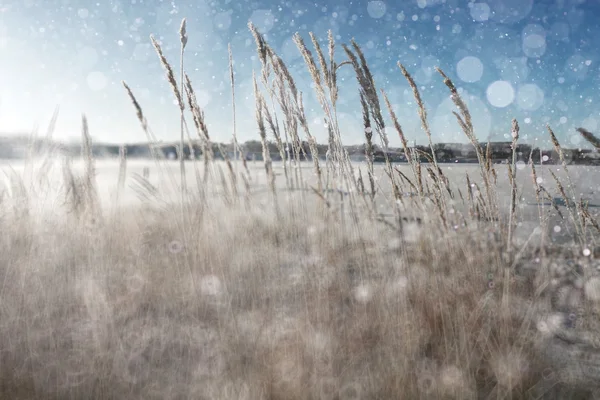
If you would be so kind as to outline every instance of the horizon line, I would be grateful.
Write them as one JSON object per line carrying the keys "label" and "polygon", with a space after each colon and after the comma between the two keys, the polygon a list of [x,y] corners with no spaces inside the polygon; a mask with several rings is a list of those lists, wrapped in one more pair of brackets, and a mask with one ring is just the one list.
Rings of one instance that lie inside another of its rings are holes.
{"label": "horizon line", "polygon": [[[177,140],[160,140],[154,143],[146,141],[134,142],[95,141],[92,136],[92,145],[117,146],[146,146],[150,145],[173,146],[178,146],[180,142]],[[0,141],[7,140],[20,140],[30,142],[46,141],[46,137],[42,136],[34,137],[34,134],[16,133],[12,134],[0,133]],[[73,144],[81,142],[81,137],[73,137],[69,139],[51,139],[52,142],[58,144]],[[433,145],[457,145],[474,146],[471,142],[467,140],[464,142],[434,142]],[[597,150],[592,144],[585,140],[580,142],[586,146],[565,147],[562,143],[561,147],[568,149],[581,149],[588,147],[593,150]],[[211,141],[212,144],[232,145],[233,137],[227,141]],[[517,145],[528,145],[534,148],[541,148],[530,141],[519,141]],[[504,144],[509,145],[513,142],[509,140],[499,140],[497,141],[489,141],[490,144]],[[430,147],[429,142],[419,143],[413,141],[409,148],[417,146]],[[366,142],[358,143],[341,143],[345,147],[364,146]],[[238,144],[242,145],[251,142],[262,142],[258,139],[249,139]],[[395,149],[404,149],[400,143],[398,146],[388,146],[388,150]],[[487,147],[488,141],[479,140],[476,142]],[[322,143],[315,143],[319,146],[328,146],[328,142]],[[382,151],[382,145],[374,143],[374,146]],[[194,144],[202,142],[199,138],[191,141]],[[267,140],[269,144],[277,145],[275,140]],[[185,140],[186,145],[190,143],[190,140]],[[308,143],[308,140],[301,141]]]}

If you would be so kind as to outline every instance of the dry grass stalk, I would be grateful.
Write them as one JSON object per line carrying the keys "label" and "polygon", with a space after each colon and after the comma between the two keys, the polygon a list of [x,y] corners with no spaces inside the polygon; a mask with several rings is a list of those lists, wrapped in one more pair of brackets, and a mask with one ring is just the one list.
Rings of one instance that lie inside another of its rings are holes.
{"label": "dry grass stalk", "polygon": [[328,29],[328,51],[330,64],[329,69],[329,73],[330,83],[329,87],[330,93],[330,98],[335,110],[338,98],[339,90],[337,84],[337,71],[340,66],[336,62],[334,57],[335,55],[335,43],[332,31]]}
{"label": "dry grass stalk", "polygon": [[265,101],[262,95],[259,91],[255,75],[253,74],[254,95],[256,104],[255,109],[255,116],[261,140],[263,152],[263,159],[265,170],[273,196],[276,196],[275,181],[274,173],[272,167],[272,163],[269,150],[264,120]]}
{"label": "dry grass stalk", "polygon": [[[198,135],[201,140],[209,144],[211,140],[205,120],[204,112],[198,105],[194,89],[190,79],[186,73],[185,77],[186,83],[185,88],[189,105],[191,110],[193,114],[193,119],[196,127],[198,131]],[[212,160],[212,149],[209,145],[209,152],[205,156]]]}
{"label": "dry grass stalk", "polygon": [[[323,108],[327,108],[327,105],[325,93],[322,83],[321,73],[315,62],[311,52],[306,45],[303,39],[297,32],[293,37],[293,39],[299,50],[307,66],[312,79],[315,84],[317,96]],[[330,114],[329,111],[325,113]]]}
{"label": "dry grass stalk", "polygon": [[584,245],[586,240],[586,234],[585,230],[578,222],[579,220],[575,214],[575,212],[580,216],[582,212],[577,201],[577,197],[575,196],[574,187],[568,169],[566,160],[561,146],[553,131],[549,125],[546,125],[549,134],[555,150],[558,154],[563,168],[566,174],[568,186],[570,192],[571,200],[568,198],[564,189],[552,171],[551,172],[564,199],[572,219],[575,224],[576,230],[582,245]]}
{"label": "dry grass stalk", "polygon": [[46,149],[51,146],[52,146],[53,142],[53,137],[55,130],[60,110],[60,106],[57,105],[54,110],[45,135],[44,142]]}
{"label": "dry grass stalk", "polygon": [[415,193],[419,191],[418,190],[414,183],[399,169],[396,166],[395,169],[399,176],[405,181],[406,181]]}
{"label": "dry grass stalk", "polygon": [[382,94],[387,107],[391,118],[395,128],[400,138],[402,146],[404,150],[405,155],[408,162],[411,166],[414,166],[414,162],[412,153],[408,144],[408,142],[394,111],[390,102],[385,92],[382,89]]}
{"label": "dry grass stalk", "polygon": [[453,112],[461,128],[467,137],[471,142],[475,149],[481,171],[482,178],[486,191],[487,200],[486,209],[489,217],[492,218],[498,214],[493,200],[491,187],[489,180],[489,176],[485,168],[486,162],[482,151],[481,146],[475,136],[472,121],[471,115],[467,107],[452,81],[441,69],[436,67],[437,72],[444,78],[445,84],[451,92],[451,98],[459,110],[460,114]]}
{"label": "dry grass stalk", "polygon": [[153,159],[156,160],[162,158],[156,150],[156,146],[155,145],[158,141],[154,134],[150,129],[146,118],[140,105],[132,91],[125,81],[122,81],[122,85],[123,85],[133,105],[136,112],[136,115],[139,121],[146,136]]}
{"label": "dry grass stalk", "polygon": [[[283,137],[280,133],[278,120],[276,118],[276,130],[274,130],[276,138],[276,144],[283,162],[284,171],[287,186],[292,188],[296,187],[300,188],[304,182],[300,165],[302,157],[307,160],[306,153],[299,136],[298,127],[299,123],[295,104],[299,100],[290,96],[290,92],[286,87],[286,82],[284,74],[277,63],[273,63],[276,78],[274,83],[278,86],[279,91],[275,95],[273,91],[269,92],[272,99],[275,98],[284,115],[283,126]],[[275,106],[273,105],[273,112],[276,116]],[[293,173],[289,177],[289,171]]]}
{"label": "dry grass stalk", "polygon": [[280,155],[283,161],[284,173],[286,180],[286,185],[290,188],[290,182],[288,173],[288,169],[285,162],[285,148],[283,142],[281,138],[280,129],[278,121],[274,119],[266,104],[263,97],[262,102],[262,110],[264,115],[264,119],[266,120],[269,127],[273,135],[277,147]]}
{"label": "dry grass stalk", "polygon": [[[292,100],[294,101],[294,105],[297,106],[297,102],[300,94],[297,88],[294,80],[286,65],[283,61],[273,50],[269,48],[271,50],[268,52],[269,58],[278,77],[282,82],[285,81],[288,85]],[[284,86],[280,85],[283,90]]]}
{"label": "dry grass stalk", "polygon": [[542,227],[541,232],[542,232],[541,239],[541,248],[544,249],[545,234],[546,230],[545,229],[544,206],[541,200],[540,195],[541,191],[540,182],[538,178],[537,173],[533,159],[533,148],[530,153],[529,160],[529,164],[531,169],[532,175],[532,182],[535,188],[536,203],[537,203],[539,219],[540,227]]}
{"label": "dry grass stalk", "polygon": [[[286,93],[284,110],[286,117],[284,129],[286,138],[286,146],[288,155],[289,153],[289,142],[291,137],[292,148],[295,159],[293,167],[295,176],[297,181],[297,186],[301,187],[305,185],[305,180],[303,174],[303,170],[301,167],[301,160],[308,160],[308,155],[304,143],[300,138],[299,131],[299,121],[294,111],[290,105],[291,101],[288,93]],[[309,147],[308,151],[311,151]]]}
{"label": "dry grass stalk", "polygon": [[[185,174],[183,160],[184,156],[183,137],[183,113],[185,106],[183,101],[182,94],[179,89],[177,81],[174,74],[173,68],[166,58],[158,41],[151,34],[150,38],[153,46],[165,71],[167,81],[170,85],[180,110],[181,116],[181,127],[180,125],[181,133],[181,138],[180,145],[178,149],[178,155],[180,162],[180,185],[182,193],[182,205],[183,203],[183,197],[185,189],[184,187],[185,183]],[[182,52],[184,48],[183,37],[185,34],[185,18],[182,22],[180,37],[182,41]]]}
{"label": "dry grass stalk", "polygon": [[367,174],[369,181],[371,191],[370,192],[371,198],[373,202],[376,194],[374,178],[374,163],[373,144],[372,140],[373,132],[370,119],[368,105],[366,101],[364,93],[360,92],[360,98],[362,109],[363,123],[365,135],[365,155],[367,163]]}
{"label": "dry grass stalk", "polygon": [[48,179],[47,175],[51,168],[52,158],[56,146],[53,143],[53,136],[58,118],[60,107],[57,106],[54,111],[52,116],[44,139],[43,150],[44,160],[40,169],[41,174],[40,175],[38,181],[41,184],[48,183]]}
{"label": "dry grass stalk", "polygon": [[313,33],[309,32],[310,37],[313,45],[317,54],[317,58],[318,58],[323,76],[323,80],[325,83],[326,87],[331,88],[332,84],[332,80],[331,72],[329,68],[330,64],[326,62],[324,55],[317,39]]}
{"label": "dry grass stalk", "polygon": [[195,147],[198,142],[197,140],[193,140],[190,131],[187,121],[184,120],[184,125],[183,125],[187,140],[188,147],[189,153],[189,158],[191,159],[195,174],[196,182],[199,188],[202,186],[202,182],[200,170],[199,171],[197,156],[196,151],[196,147]]}
{"label": "dry grass stalk", "polygon": [[[290,102],[289,97],[286,92],[286,81],[292,90],[292,96],[297,96],[295,85],[285,65],[273,50],[267,43],[264,38],[252,23],[249,23],[249,28],[255,39],[257,50],[262,66],[261,81],[271,100],[273,112],[270,112],[265,100],[262,105],[265,118],[274,136],[276,145],[282,158],[287,188],[291,187],[292,182],[289,175],[289,169],[293,168],[294,174],[296,178],[296,185],[300,186],[300,180],[298,168],[292,167],[292,158],[288,156],[288,134],[292,134],[292,146],[294,153],[296,166],[299,164],[301,151],[297,131],[296,117],[290,107]],[[276,101],[285,115],[284,132],[286,139],[286,144],[284,144],[281,133],[279,122],[275,108]],[[272,85],[268,82],[271,74],[272,69],[275,75]],[[297,101],[295,97],[293,101]]]}
{"label": "dry grass stalk", "polygon": [[[311,52],[307,47],[300,35],[296,33],[293,38],[306,64],[314,84],[318,100],[326,116],[326,124],[329,126],[334,123],[334,117],[327,99],[323,85],[323,81],[321,77],[321,72],[315,62]],[[331,161],[340,168],[343,168],[342,163],[342,159],[341,146],[337,137],[335,137],[335,130],[331,128],[329,139]],[[317,41],[313,40],[322,60],[322,64],[327,68],[325,61]],[[329,79],[328,71],[324,69],[325,80],[328,81]]]}
{"label": "dry grass stalk", "polygon": [[415,164],[415,176],[417,181],[417,185],[419,196],[423,196],[424,192],[423,188],[422,169],[421,161],[416,151],[412,150],[411,150],[413,154],[411,154]]}
{"label": "dry grass stalk", "polygon": [[385,129],[385,123],[383,117],[376,87],[372,74],[360,46],[354,41],[352,41],[353,53],[345,44],[343,47],[355,72],[360,87],[359,91],[363,94],[369,105],[372,118],[373,118],[378,135],[380,138],[384,152],[389,151],[389,141]]}
{"label": "dry grass stalk", "polygon": [[228,44],[229,66],[229,73],[231,90],[232,102],[232,118],[233,136],[234,156],[234,160],[236,164],[236,176],[237,172],[238,157],[241,157],[242,162],[245,170],[248,172],[247,163],[240,145],[237,138],[237,131],[236,108],[235,83],[235,77],[233,63],[233,55],[232,51],[231,44]]}
{"label": "dry grass stalk", "polygon": [[598,138],[592,133],[584,128],[580,127],[581,128],[577,128],[577,130],[582,136],[582,137],[595,147],[596,149],[600,149],[600,139]]}
{"label": "dry grass stalk", "polygon": [[319,154],[316,140],[310,131],[305,113],[301,93],[298,97],[296,113],[297,120],[302,128],[308,139],[309,149],[311,153],[311,157],[313,162],[314,169],[317,176],[317,184],[318,190],[323,196],[323,183],[322,172],[319,161]]}
{"label": "dry grass stalk", "polygon": [[119,192],[123,190],[125,186],[127,171],[127,147],[123,144],[119,149],[119,168],[118,183],[117,187]]}
{"label": "dry grass stalk", "polygon": [[[577,229],[577,218],[573,212],[573,201],[569,199],[563,186],[561,182],[552,170],[549,170],[550,173],[554,181],[561,196],[563,202],[565,206],[569,212],[571,219]],[[557,211],[558,209],[558,202],[544,188],[545,194],[548,199],[552,204]],[[561,212],[561,218],[563,218]]]}
{"label": "dry grass stalk", "polygon": [[[381,115],[375,84],[373,80],[367,65],[360,65],[357,57],[346,45],[342,45],[356,74],[359,85],[359,90],[367,104],[369,105],[371,115],[375,122],[375,129],[382,143],[384,150],[384,156],[386,160],[386,173],[394,183],[394,177],[387,153],[388,147],[388,142],[385,130],[385,124]],[[347,151],[343,146],[334,106],[334,122],[333,137],[330,136],[330,143],[335,143],[334,152],[332,149],[333,162],[341,162],[340,166],[345,170],[345,175],[351,178],[354,188],[357,189],[357,185],[355,175]],[[364,57],[360,48],[355,42],[352,42],[354,49],[363,61]],[[400,195],[396,184],[392,183],[394,194],[396,198]],[[333,39],[330,35],[330,57],[333,57]],[[340,66],[335,66],[336,69]],[[335,85],[337,83],[331,82]]]}
{"label": "dry grass stalk", "polygon": [[495,186],[497,183],[497,174],[495,169],[494,166],[492,158],[491,140],[489,137],[486,146],[486,153],[485,157],[486,163],[485,168],[487,173],[493,177]]}
{"label": "dry grass stalk", "polygon": [[423,191],[422,181],[420,175],[420,162],[415,157],[412,151],[408,146],[408,143],[405,136],[400,124],[388,98],[385,92],[382,89],[382,93],[385,102],[387,106],[393,124],[400,137],[404,151],[406,157],[408,162],[412,169],[414,176],[418,183],[418,193],[421,198],[424,192]]}
{"label": "dry grass stalk", "polygon": [[230,158],[227,152],[219,142],[218,147],[219,151],[225,162],[229,173],[229,177],[231,184],[233,196],[232,203],[237,201],[238,197],[237,176],[234,168]]}
{"label": "dry grass stalk", "polygon": [[405,78],[406,78],[411,88],[418,107],[418,111],[421,122],[422,128],[426,134],[428,139],[431,151],[434,167],[435,165],[436,170],[439,170],[431,133],[427,119],[427,113],[419,91],[417,86],[414,80],[410,74],[402,64],[399,62],[397,64]]}
{"label": "dry grass stalk", "polygon": [[[187,184],[185,166],[184,137],[184,133],[185,115],[184,117],[185,103],[182,98],[184,91],[184,54],[188,39],[186,28],[186,20],[184,17],[181,23],[179,32],[180,38],[180,90],[177,91],[177,95],[179,103],[180,109],[180,149],[179,153],[181,186],[181,198],[182,204],[184,204],[185,199],[185,195],[187,191]],[[193,152],[190,138],[190,156],[193,156]]]}
{"label": "dry grass stalk", "polygon": [[[284,63],[278,55],[269,47],[268,50],[269,59],[273,67],[275,78],[274,83],[278,90],[269,92],[272,98],[276,100],[284,116],[283,130],[285,138],[285,144],[282,136],[278,133],[280,139],[276,142],[282,158],[287,180],[288,168],[294,172],[294,176],[296,180],[296,186],[300,187],[304,181],[302,175],[302,171],[299,167],[302,157],[307,158],[306,154],[298,133],[298,101],[298,93],[293,79]],[[290,139],[293,155],[290,154]],[[289,165],[285,164],[287,159]]]}
{"label": "dry grass stalk", "polygon": [[[233,205],[237,202],[238,197],[237,176],[234,169],[228,154],[221,144],[218,144],[219,152],[225,161],[225,165],[227,165],[227,169],[229,172],[229,180],[231,183],[232,195],[229,203]],[[227,183],[225,176],[221,167],[219,167],[219,171],[221,178],[221,183],[226,194],[229,199],[229,191]]]}
{"label": "dry grass stalk", "polygon": [[582,210],[584,217],[591,222],[592,226],[596,229],[597,232],[600,232],[600,226],[595,218],[590,214],[589,209],[587,205],[583,204],[583,200],[580,200],[581,205],[580,206]]}
{"label": "dry grass stalk", "polygon": [[70,211],[75,213],[78,218],[85,212],[85,204],[84,193],[82,193],[82,186],[73,173],[71,163],[72,162],[70,158],[66,157],[63,162],[62,169],[64,185],[65,185],[65,203],[70,209]]}
{"label": "dry grass stalk", "polygon": [[473,188],[475,185],[471,182],[470,177],[468,173],[466,173],[466,178],[467,190],[468,198],[470,213],[472,218],[476,217],[479,218],[479,215],[476,215],[475,210]]}
{"label": "dry grass stalk", "polygon": [[245,192],[244,196],[246,209],[249,210],[251,205],[251,192],[252,194],[250,180],[251,180],[250,176],[242,172],[241,177],[244,184]]}
{"label": "dry grass stalk", "polygon": [[[337,83],[333,81],[334,76],[327,69],[322,73],[325,75],[326,85],[330,88],[330,100],[328,101],[326,96],[320,71],[315,62],[311,52],[307,47],[300,35],[296,33],[293,38],[303,58],[315,85],[315,91],[319,102],[325,114],[325,122],[329,130],[330,138],[329,145],[330,159],[331,165],[335,165],[335,171],[333,171],[337,178],[345,183],[347,192],[351,188],[358,189],[355,175],[347,153],[342,144],[341,133],[338,125],[336,107],[337,92],[331,90]],[[316,39],[313,43],[323,61],[323,65],[328,68],[321,50]],[[333,43],[330,43],[329,49],[332,57],[334,48]],[[330,59],[330,63],[335,62]]]}
{"label": "dry grass stalk", "polygon": [[[134,107],[136,114],[146,138],[152,158],[162,179],[165,177],[165,173],[161,167],[160,162],[164,157],[163,153],[157,150],[158,141],[151,129],[140,105],[132,91],[125,81],[121,81]],[[171,184],[174,189],[177,185],[174,176],[169,171],[168,175]]]}
{"label": "dry grass stalk", "polygon": [[513,232],[515,220],[516,207],[517,187],[516,178],[517,170],[516,166],[517,158],[517,147],[519,136],[519,126],[517,120],[513,118],[511,130],[512,141],[511,145],[512,153],[512,160],[509,169],[509,174],[511,186],[511,196],[509,217],[508,236],[508,249],[509,253],[512,252],[513,238]]}
{"label": "dry grass stalk", "polygon": [[411,75],[399,61],[398,66],[404,76],[407,80],[411,88],[418,107],[418,111],[422,128],[426,134],[430,146],[431,154],[431,163],[435,166],[436,172],[439,175],[443,182],[446,190],[452,198],[453,197],[448,178],[443,173],[442,169],[439,167],[431,133],[427,118],[427,112],[419,91],[415,82]]}
{"label": "dry grass stalk", "polygon": [[[231,50],[231,42],[227,46],[227,51],[229,55],[229,81],[231,88],[231,104],[232,116],[231,116],[233,127],[233,158],[236,164],[236,173],[237,175],[238,153],[240,145],[237,139],[237,123],[235,109],[235,75],[233,72],[233,53]],[[245,159],[244,164],[245,166]]]}
{"label": "dry grass stalk", "polygon": [[161,191],[154,185],[149,181],[148,177],[136,173],[132,175],[132,187],[139,199],[145,204],[149,206],[152,205],[159,205],[164,206],[171,208],[172,204],[167,203],[162,197]]}
{"label": "dry grass stalk", "polygon": [[[358,193],[358,185],[348,153],[342,144],[341,135],[337,118],[336,101],[337,103],[337,89],[336,74],[329,71],[329,77],[326,85],[329,89],[329,102],[327,99],[320,75],[320,72],[313,59],[312,54],[307,48],[299,34],[294,34],[294,40],[306,64],[315,84],[315,91],[320,104],[325,114],[324,121],[328,130],[329,144],[329,148],[326,155],[327,187],[329,187],[330,175],[335,176],[334,183],[340,189],[345,186],[345,190],[350,193],[349,199],[351,203],[354,201],[354,193]],[[330,65],[338,67],[333,59],[334,45],[332,36],[330,36],[330,42],[329,46],[330,56]],[[306,131],[304,116],[298,120],[305,131]],[[304,110],[300,113],[304,114]]]}
{"label": "dry grass stalk", "polygon": [[546,198],[552,207],[553,207],[557,214],[561,219],[561,220],[564,219],[564,216],[560,210],[557,203],[554,198],[546,189],[543,185],[540,185],[540,189],[542,194],[543,193],[545,198]]}
{"label": "dry grass stalk", "polygon": [[[374,79],[362,50],[358,44],[353,40],[350,42],[360,61],[360,66],[364,77],[361,81],[361,85],[366,94],[366,97],[371,107],[372,116],[375,121],[376,125],[382,127],[380,134],[383,141],[385,151],[388,151],[389,147],[389,143],[386,132],[383,128],[385,126],[380,104]],[[354,63],[353,59],[349,60]]]}
{"label": "dry grass stalk", "polygon": [[248,27],[252,34],[254,38],[256,43],[258,56],[262,66],[262,70],[261,79],[263,84],[268,88],[268,79],[270,75],[270,66],[267,59],[268,53],[268,46],[264,38],[252,23],[253,22],[249,22]]}
{"label": "dry grass stalk", "polygon": [[364,196],[365,194],[365,188],[363,180],[362,171],[360,167],[359,166],[358,171],[359,176],[357,181],[359,186],[359,190],[362,195]]}
{"label": "dry grass stalk", "polygon": [[338,158],[347,164],[347,173],[353,173],[350,161],[345,149],[342,144],[341,132],[339,130],[337,115],[337,101],[338,97],[337,74],[337,64],[335,61],[335,43],[331,29],[328,32],[328,50],[329,62],[326,61],[324,54],[315,35],[311,31],[309,34],[317,55],[321,68],[323,76],[323,80],[328,90],[331,107],[328,115],[329,121],[325,121],[328,127],[330,140],[330,148],[333,152],[337,151]]}
{"label": "dry grass stalk", "polygon": [[[273,64],[276,78],[276,83],[279,89],[279,93],[274,96],[284,116],[283,123],[283,136],[275,114],[275,125],[269,122],[276,140],[276,144],[283,162],[284,170],[287,179],[290,170],[293,174],[292,179],[295,178],[295,186],[293,179],[289,180],[288,184],[300,188],[304,181],[300,167],[302,158],[307,159],[304,147],[300,138],[298,126],[299,121],[295,108],[298,100],[293,98],[294,93],[290,94],[290,90],[287,91],[285,73],[280,69],[283,64],[280,59],[279,62]],[[268,118],[273,119],[269,114]],[[289,160],[289,165],[285,162]],[[283,139],[285,136],[285,143]],[[275,54],[274,57],[278,58]]]}
{"label": "dry grass stalk", "polygon": [[204,165],[204,184],[205,186],[211,173],[211,163],[214,159],[214,154],[211,140],[205,120],[204,112],[198,105],[194,89],[189,77],[186,73],[185,78],[185,89],[187,96],[188,104],[192,113],[194,123],[196,130],[201,142]]}
{"label": "dry grass stalk", "polygon": [[82,115],[82,157],[84,161],[84,192],[86,196],[86,204],[89,209],[88,211],[93,214],[100,215],[100,207],[98,198],[98,194],[96,186],[96,177],[95,162],[93,153],[92,140],[89,131],[87,119],[85,115]]}
{"label": "dry grass stalk", "polygon": [[[24,176],[20,176],[18,172],[11,166],[8,166],[9,174],[5,172],[9,181],[8,185],[9,188],[2,184],[0,194],[0,220],[4,223],[9,223],[5,218],[8,210],[13,213],[15,219],[25,221],[29,221],[31,204],[31,199],[29,198],[33,195],[33,191],[28,191],[24,181]],[[65,179],[65,185],[68,185]],[[6,206],[10,204],[10,208]]]}
{"label": "dry grass stalk", "polygon": [[[156,40],[152,34],[150,38],[153,45],[156,51],[160,61],[166,73],[166,77],[168,82],[171,87],[176,100],[180,110],[184,110],[185,107],[183,101],[180,90],[178,88],[178,84],[174,74],[173,69],[168,61],[164,55],[162,49],[160,45]],[[181,27],[186,27],[183,23]],[[183,42],[182,45],[183,48]]]}
{"label": "dry grass stalk", "polygon": [[426,167],[427,172],[433,184],[434,189],[433,194],[433,200],[443,225],[445,229],[449,228],[446,212],[446,204],[443,198],[444,192],[440,184],[441,178],[439,177],[434,169],[430,167]]}

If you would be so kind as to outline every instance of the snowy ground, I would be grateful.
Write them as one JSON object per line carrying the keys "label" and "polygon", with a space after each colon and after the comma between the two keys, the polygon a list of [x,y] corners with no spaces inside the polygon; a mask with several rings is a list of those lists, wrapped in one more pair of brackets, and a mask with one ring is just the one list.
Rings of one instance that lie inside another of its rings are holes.
{"label": "snowy ground", "polygon": [[[179,181],[179,163],[175,161],[163,161],[160,169],[152,160],[132,160],[127,163],[127,175],[124,192],[119,195],[119,204],[130,206],[140,204],[141,200],[136,191],[137,183],[135,177],[143,175],[146,168],[150,182],[157,187],[165,201],[176,201],[179,197],[179,192],[175,189]],[[48,175],[48,180],[45,189],[39,189],[39,185],[31,186],[30,182],[38,182],[43,162],[36,162],[33,166],[17,161],[0,161],[0,167],[5,187],[10,191],[10,176],[13,171],[24,177],[24,181],[35,195],[37,205],[43,208],[55,209],[62,199],[61,194],[63,184],[62,165],[57,161],[45,169]],[[539,224],[539,217],[531,171],[525,164],[518,165],[517,177],[519,194],[521,199],[518,210],[521,235],[525,240]],[[575,195],[589,201],[591,215],[598,216],[600,209],[600,181],[596,178],[598,174],[598,167],[588,166],[569,166],[569,172]],[[117,190],[119,163],[115,160],[97,160],[96,165],[97,187],[101,199],[105,207],[111,207],[114,203]],[[453,185],[466,196],[466,175],[468,174],[472,182],[479,182],[479,166],[475,164],[443,164],[442,169]],[[539,181],[555,198],[561,198],[550,172],[550,168],[560,179],[569,195],[569,181],[562,167],[555,165],[544,167],[536,167]],[[261,162],[248,162],[252,177],[251,185],[254,199],[268,195],[264,166]],[[509,210],[510,190],[507,165],[496,165],[501,205],[502,209]],[[202,163],[186,162],[188,186],[192,192],[197,185],[195,168],[202,171]],[[550,219],[549,230],[556,239],[569,234],[564,225],[557,216]],[[390,193],[390,186],[383,165],[376,165],[377,184],[385,195]],[[312,163],[303,163],[301,167],[303,179],[311,186],[317,187]],[[282,164],[274,163],[278,188],[286,187]],[[412,171],[407,164],[396,165],[407,177],[412,177]],[[72,165],[76,175],[83,172],[83,162],[75,161]],[[209,190],[214,194],[222,193],[221,183],[217,183]],[[366,164],[356,162],[355,169],[360,168],[365,176]],[[563,215],[568,219],[568,211],[565,206],[560,205]],[[239,181],[240,195],[244,193],[243,184]],[[226,164],[220,163],[225,175],[227,175]],[[546,210],[550,208],[550,203],[545,201]],[[241,162],[237,167],[241,172],[242,168]],[[316,197],[308,192],[308,197]],[[390,210],[379,210],[384,213]]]}

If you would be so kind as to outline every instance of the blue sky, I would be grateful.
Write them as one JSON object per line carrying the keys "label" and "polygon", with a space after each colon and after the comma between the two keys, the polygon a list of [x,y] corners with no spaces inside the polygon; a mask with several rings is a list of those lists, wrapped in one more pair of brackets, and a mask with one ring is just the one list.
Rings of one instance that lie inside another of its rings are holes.
{"label": "blue sky", "polygon": [[[399,60],[414,75],[426,104],[435,141],[466,141],[450,112],[454,109],[444,84],[432,67],[441,66],[461,90],[474,117],[476,133],[481,140],[505,140],[513,116],[519,120],[524,141],[546,144],[545,124],[549,122],[567,147],[583,145],[573,128],[580,126],[600,132],[600,74],[599,65],[600,7],[598,0],[500,0],[471,2],[462,0],[353,1],[349,2],[320,1],[148,0],[107,1],[59,0],[0,0],[0,132],[30,132],[37,124],[43,132],[56,105],[61,107],[56,137],[65,139],[78,137],[82,111],[88,115],[92,136],[98,141],[113,142],[142,141],[146,140],[120,82],[124,79],[134,90],[156,135],[162,140],[178,140],[178,110],[148,36],[153,33],[163,44],[167,58],[176,65],[179,61],[178,27],[185,16],[189,35],[185,64],[205,113],[213,139],[227,142],[231,137],[231,102],[227,66],[227,45],[231,42],[235,60],[239,140],[257,139],[251,79],[253,69],[260,70],[254,43],[246,24],[251,20],[288,64],[305,96],[306,108],[316,137],[324,143],[326,136],[322,115],[310,86],[310,78],[291,36],[298,31],[308,43],[310,30],[325,41],[330,28],[341,45],[354,37],[363,48],[379,86],[387,92],[409,140],[425,143],[412,94],[396,65]],[[357,84],[350,67],[340,69],[340,120],[346,144],[363,142]],[[400,144],[396,132],[389,130],[390,144]],[[338,63],[345,59],[341,46],[337,46]]]}

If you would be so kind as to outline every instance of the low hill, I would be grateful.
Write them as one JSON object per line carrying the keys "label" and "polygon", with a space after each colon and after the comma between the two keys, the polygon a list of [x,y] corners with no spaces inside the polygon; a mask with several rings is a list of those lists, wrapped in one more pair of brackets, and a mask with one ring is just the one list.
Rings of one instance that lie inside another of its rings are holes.
{"label": "low hill", "polygon": [[[12,136],[0,136],[0,159],[21,159],[31,155],[41,155],[50,150],[77,158],[81,153],[81,143],[71,142],[48,141],[44,139],[33,139],[24,135]],[[121,147],[125,147],[128,158],[150,158],[152,154],[150,143],[110,144],[98,142],[92,144],[92,152],[96,158],[114,158],[119,157]],[[456,143],[437,143],[434,147],[438,162],[447,163],[464,163],[477,162],[477,158],[473,145]],[[559,155],[553,150],[534,148],[527,144],[519,144],[517,150],[518,160],[526,163],[531,155],[535,163],[539,163],[541,158],[545,164],[553,164],[559,161]],[[583,149],[562,149],[565,157],[569,164],[600,165],[600,154],[597,150]],[[491,142],[489,152],[494,163],[504,163],[510,160],[512,151],[510,142]],[[375,145],[373,154],[375,162],[385,162],[386,155],[394,163],[406,162],[403,148],[390,148],[385,153],[380,147]],[[262,160],[263,155],[262,142],[255,140],[241,144],[245,156],[249,160]],[[159,154],[170,159],[178,159],[178,142],[162,142],[153,145]],[[344,146],[351,159],[358,162],[366,160],[365,145]],[[213,143],[213,151],[217,159],[223,158],[219,146],[229,158],[234,158],[234,149],[232,143]],[[418,145],[414,147],[423,162],[427,162],[431,155],[431,149],[427,146]],[[268,146],[272,161],[281,161],[281,155],[276,143],[270,142]],[[302,142],[301,160],[310,160],[310,150],[307,142]],[[193,142],[192,147],[195,157],[202,157],[202,148],[199,142]],[[317,144],[319,158],[324,160],[328,145]],[[190,144],[186,143],[183,154],[190,159]],[[482,143],[483,150],[487,153],[487,143]]]}

